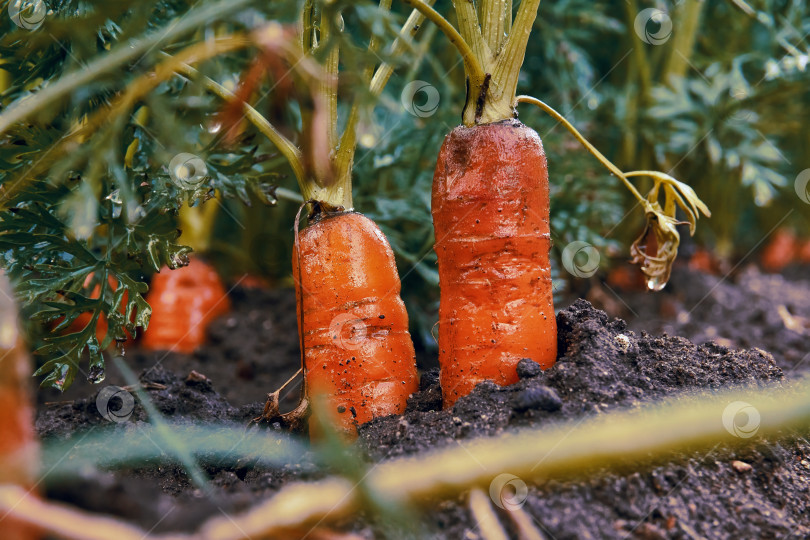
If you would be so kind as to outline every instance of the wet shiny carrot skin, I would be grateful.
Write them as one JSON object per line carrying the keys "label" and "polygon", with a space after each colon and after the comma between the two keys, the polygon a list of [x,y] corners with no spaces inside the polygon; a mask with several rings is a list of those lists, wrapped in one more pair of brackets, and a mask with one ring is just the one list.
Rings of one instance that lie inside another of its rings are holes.
{"label": "wet shiny carrot skin", "polygon": [[143,336],[142,343],[143,347],[152,350],[168,350],[188,354],[204,343],[206,338],[205,330],[212,321],[230,310],[230,302],[225,289],[215,269],[197,257],[191,257],[189,265],[173,270],[166,268],[154,276],[146,300],[153,309],[148,328]]}
{"label": "wet shiny carrot skin", "polygon": [[446,137],[440,152],[434,176],[432,204],[441,292],[439,320],[439,357],[444,404],[450,406],[484,380],[491,380],[502,386],[518,381],[516,366],[521,358],[530,358],[546,369],[556,360],[557,338],[550,271],[549,185],[546,160],[541,141],[536,132],[513,119],[492,124],[456,128]]}
{"label": "wet shiny carrot skin", "polygon": [[387,240],[374,222],[359,213],[341,212],[321,219],[301,231],[293,258],[293,271],[298,297],[299,330],[303,343],[306,390],[310,398],[325,397],[330,420],[343,432],[354,433],[355,427],[377,417],[404,413],[408,396],[418,389],[414,349],[408,329],[408,317],[400,295],[400,284],[393,253]]}

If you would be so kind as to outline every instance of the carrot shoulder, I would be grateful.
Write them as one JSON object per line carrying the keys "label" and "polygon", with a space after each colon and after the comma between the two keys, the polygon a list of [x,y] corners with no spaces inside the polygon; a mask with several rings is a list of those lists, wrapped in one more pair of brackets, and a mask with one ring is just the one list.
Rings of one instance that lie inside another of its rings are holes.
{"label": "carrot shoulder", "polygon": [[409,395],[417,390],[418,385],[413,344],[408,329],[408,317],[400,295],[400,283],[392,250],[380,229],[367,217],[355,212],[341,212],[318,219],[300,233],[293,257],[293,270],[298,298],[299,331],[302,338],[306,392],[308,396],[326,398],[327,411],[338,427],[348,432],[354,432],[354,425],[362,424],[376,417],[403,413]]}
{"label": "carrot shoulder", "polygon": [[521,358],[530,358],[546,369],[556,360],[557,338],[550,270],[549,186],[546,160],[541,141],[536,132],[515,120],[504,120],[496,123],[456,128],[446,137],[440,152],[434,176],[432,203],[441,294],[439,318],[439,358],[445,406],[450,406],[484,380],[492,380],[502,386],[518,381],[516,366]]}

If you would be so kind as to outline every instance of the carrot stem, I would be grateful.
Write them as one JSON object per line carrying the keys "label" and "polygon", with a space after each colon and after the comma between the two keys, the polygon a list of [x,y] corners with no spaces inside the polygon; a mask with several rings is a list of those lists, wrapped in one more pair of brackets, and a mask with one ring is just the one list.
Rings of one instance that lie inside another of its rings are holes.
{"label": "carrot stem", "polygon": [[[327,128],[327,139],[330,155],[336,151],[338,138],[337,131],[338,72],[339,60],[339,46],[332,45],[324,62],[324,69],[327,75],[320,83],[318,90],[326,106]],[[336,26],[335,21],[322,18],[320,26],[320,35],[319,46],[323,44],[328,45],[330,38],[334,32],[341,32],[342,28]],[[345,186],[346,191],[351,192],[350,177]]]}
{"label": "carrot stem", "polygon": [[459,31],[464,40],[469,44],[475,56],[482,65],[484,71],[489,72],[489,65],[492,61],[492,52],[485,42],[476,8],[473,2],[463,1],[456,1],[454,5],[458,21]]}
{"label": "carrot stem", "polygon": [[[243,108],[245,116],[256,128],[270,140],[289,163],[302,189],[305,176],[302,160],[302,154],[298,147],[282,134],[260,113],[248,103],[244,103]],[[204,87],[224,100],[234,100],[236,96],[226,88],[207,76],[203,76],[202,80]],[[199,71],[187,64],[181,64],[177,71],[190,77],[199,76]]]}
{"label": "carrot stem", "polygon": [[[356,149],[356,132],[360,114],[361,99],[359,97],[354,100],[346,123],[335,158],[335,168],[337,172],[339,184],[346,177],[351,175],[353,162]],[[391,47],[391,55],[398,55],[403,53],[419,29],[425,18],[423,14],[414,9],[409,16]],[[387,63],[381,63],[370,78],[369,91],[375,97],[379,96],[393,73],[394,67]],[[376,40],[372,39],[369,45],[369,50],[373,52],[376,48]],[[430,7],[436,0],[428,0],[424,2]]]}
{"label": "carrot stem", "polygon": [[473,81],[479,81],[483,82],[486,76],[481,64],[470,46],[456,29],[441,15],[425,2],[421,0],[403,0],[421,13],[429,20],[435,24],[456,48],[462,57],[468,77],[471,79],[471,86]]}
{"label": "carrot stem", "polygon": [[464,120],[466,125],[495,122],[513,117],[517,103],[515,99],[519,75],[532,27],[536,18],[540,0],[524,0],[520,5],[509,34],[498,57],[493,70],[489,96],[484,96],[484,107],[474,116],[470,116],[472,112],[468,102]]}
{"label": "carrot stem", "polygon": [[301,48],[304,54],[309,54],[313,49],[315,45],[315,28],[313,20],[314,10],[314,5],[313,0],[306,0],[302,9],[300,26],[301,38]]}
{"label": "carrot stem", "polygon": [[492,53],[497,55],[505,40],[508,29],[511,25],[511,2],[508,0],[484,0],[482,5],[481,16],[482,32],[484,40]]}

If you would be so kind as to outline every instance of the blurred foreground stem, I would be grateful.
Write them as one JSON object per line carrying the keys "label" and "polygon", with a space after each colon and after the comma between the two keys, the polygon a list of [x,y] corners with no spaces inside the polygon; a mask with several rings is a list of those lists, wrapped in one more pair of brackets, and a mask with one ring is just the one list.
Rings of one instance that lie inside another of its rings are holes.
{"label": "blurred foreground stem", "polygon": [[[528,480],[535,479],[586,477],[603,468],[638,471],[639,462],[660,463],[682,458],[673,452],[713,449],[722,444],[732,447],[761,443],[761,436],[787,435],[786,430],[797,428],[807,431],[810,426],[810,382],[789,389],[781,385],[757,391],[728,391],[709,398],[690,400],[681,399],[635,411],[604,414],[584,421],[574,420],[556,426],[522,431],[465,442],[464,447],[452,446],[425,455],[396,459],[377,465],[365,475],[363,490],[345,477],[330,477],[316,482],[288,484],[270,499],[239,515],[211,518],[193,535],[151,536],[124,524],[78,512],[65,515],[62,506],[43,503],[26,496],[20,488],[12,486],[0,487],[0,514],[11,511],[16,518],[38,525],[58,536],[66,538],[101,538],[97,536],[77,536],[75,531],[116,531],[118,538],[232,540],[261,537],[305,525],[334,520],[360,509],[364,491],[379,500],[394,503],[421,503],[455,495],[476,486],[486,486],[498,475],[507,471]],[[739,431],[740,419],[746,419],[746,432]],[[54,512],[60,512],[60,519],[53,519]]]}

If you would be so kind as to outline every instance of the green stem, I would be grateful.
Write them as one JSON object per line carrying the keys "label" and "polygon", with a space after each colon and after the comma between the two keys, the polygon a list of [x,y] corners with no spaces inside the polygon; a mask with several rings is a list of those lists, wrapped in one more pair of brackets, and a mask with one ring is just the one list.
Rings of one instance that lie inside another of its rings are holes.
{"label": "green stem", "polygon": [[[244,103],[243,108],[245,116],[254,126],[274,144],[289,163],[295,175],[300,187],[305,179],[305,174],[302,162],[302,153],[295,145],[275,128],[268,120],[249,104]],[[217,82],[206,76],[202,76],[202,82],[205,88],[224,100],[229,101],[236,99],[235,95]],[[196,69],[186,64],[182,64],[177,71],[192,78],[200,75]]]}
{"label": "green stem", "polygon": [[[356,130],[360,115],[361,99],[359,95],[353,102],[335,158],[335,167],[338,177],[338,182],[344,181],[343,178],[351,176],[353,162],[356,149]],[[404,53],[425,19],[424,15],[415,9],[409,16],[391,47],[391,56],[397,56]],[[394,67],[387,63],[382,63],[374,72],[369,85],[369,92],[375,97],[379,96],[393,73]],[[436,0],[429,0],[425,3],[429,6]],[[374,42],[370,42],[370,51]]]}
{"label": "green stem", "polygon": [[113,51],[66,75],[41,90],[34,95],[12,103],[0,117],[0,136],[12,126],[27,119],[70,94],[80,87],[88,84],[102,75],[124,64],[138,59],[167,41],[184,34],[198,27],[223,18],[237,12],[250,3],[250,0],[222,0],[212,5],[192,11],[175,21],[141,39],[128,41],[117,46]]}
{"label": "green stem", "polygon": [[609,160],[580,133],[565,117],[548,105],[540,100],[531,96],[522,95],[517,97],[517,102],[533,104],[541,109],[564,126],[584,147],[612,173],[620,179],[635,198],[642,203],[647,201],[637,190],[620,169]]}

